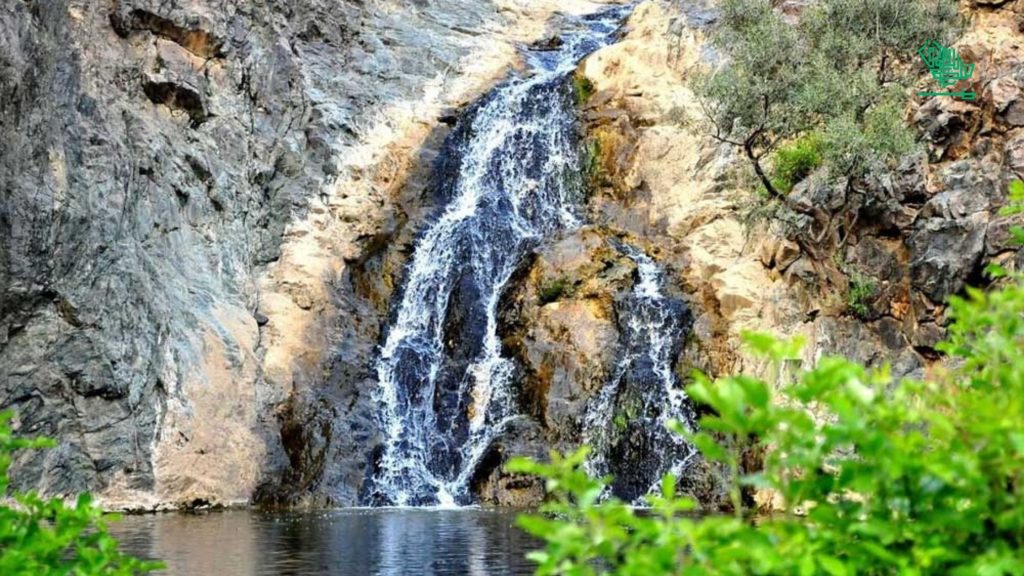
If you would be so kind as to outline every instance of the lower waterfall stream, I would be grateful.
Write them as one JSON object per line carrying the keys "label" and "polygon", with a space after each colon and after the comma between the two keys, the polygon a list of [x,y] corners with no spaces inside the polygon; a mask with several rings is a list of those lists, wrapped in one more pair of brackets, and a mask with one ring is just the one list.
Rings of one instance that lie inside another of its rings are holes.
{"label": "lower waterfall stream", "polygon": [[[445,206],[419,236],[379,354],[375,395],[384,443],[363,487],[362,503],[375,506],[465,505],[471,503],[470,481],[493,439],[523,415],[518,407],[514,361],[502,355],[497,316],[500,296],[522,259],[545,240],[583,224],[584,184],[572,73],[581,59],[612,40],[631,6],[618,6],[595,15],[574,19],[555,48],[527,52],[525,69],[471,106],[450,134],[436,170],[437,191]],[[662,294],[663,274],[647,255],[623,244],[615,247],[637,263],[638,277],[633,294],[617,307],[623,345],[613,380],[591,402],[584,438],[598,449],[590,465],[592,472],[618,474],[616,451],[625,448],[644,454],[643,471],[612,487],[615,495],[637,501],[666,470],[679,471],[692,455],[692,448],[669,434],[663,424],[671,418],[693,421],[672,369],[689,316],[683,303]],[[623,397],[636,412],[615,440],[605,431]]]}
{"label": "lower waterfall stream", "polygon": [[[615,247],[636,262],[638,278],[631,293],[615,305],[623,343],[611,378],[589,406],[585,422],[584,439],[594,449],[587,465],[588,473],[595,477],[612,475],[615,480],[610,487],[610,493],[633,504],[644,504],[643,497],[657,488],[663,473],[670,472],[679,476],[696,454],[695,448],[667,428],[669,421],[676,420],[691,428],[695,415],[673,369],[674,360],[678,354],[683,333],[689,330],[690,316],[683,302],[665,294],[663,272],[649,256],[629,245],[619,244]],[[623,454],[630,451],[643,457],[630,459]]]}

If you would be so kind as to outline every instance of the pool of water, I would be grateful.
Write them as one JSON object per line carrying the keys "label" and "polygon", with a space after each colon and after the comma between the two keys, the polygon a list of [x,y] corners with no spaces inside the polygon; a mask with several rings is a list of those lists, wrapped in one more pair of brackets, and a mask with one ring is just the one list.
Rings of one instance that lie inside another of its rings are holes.
{"label": "pool of water", "polygon": [[313,575],[470,575],[491,576],[532,574],[532,564],[523,556],[539,544],[515,525],[515,512],[478,509],[439,510],[409,509],[356,509],[302,513],[237,510],[194,514],[168,514],[127,516],[110,527],[126,552],[141,557],[162,560],[168,567],[164,574],[188,576]]}

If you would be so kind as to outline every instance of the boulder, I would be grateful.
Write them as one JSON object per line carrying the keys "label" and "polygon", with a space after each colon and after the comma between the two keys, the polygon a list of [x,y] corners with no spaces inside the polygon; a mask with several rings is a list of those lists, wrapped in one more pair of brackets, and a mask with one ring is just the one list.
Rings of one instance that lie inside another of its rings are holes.
{"label": "boulder", "polygon": [[504,464],[511,456],[528,456],[539,460],[547,457],[546,443],[540,426],[533,421],[519,420],[492,442],[482,460],[477,474],[471,481],[471,488],[482,504],[520,508],[535,507],[543,502],[546,492],[543,481],[536,477],[510,473],[504,470]]}
{"label": "boulder", "polygon": [[587,402],[608,380],[619,338],[614,309],[615,296],[629,290],[636,266],[633,262],[610,246],[607,232],[593,228],[583,228],[544,247],[530,264],[508,288],[502,304],[500,333],[505,347],[520,361],[524,371],[524,394],[530,413],[542,424],[549,441],[566,449],[579,441]]}
{"label": "boulder", "polygon": [[1024,125],[1024,99],[1019,84],[1013,76],[1007,75],[996,79],[989,86],[987,90],[996,113],[1011,127],[1018,127]]}
{"label": "boulder", "polygon": [[910,269],[912,285],[935,302],[942,302],[949,296],[962,290],[967,280],[979,267],[985,248],[985,238],[989,217],[987,213],[979,212],[963,218],[953,219],[932,218],[921,220],[917,223],[906,242],[910,253]]}
{"label": "boulder", "polygon": [[1012,232],[1012,228],[1024,226],[1024,214],[995,216],[989,224],[986,239],[986,255],[993,256],[1009,250],[1017,251],[1020,247]]}
{"label": "boulder", "polygon": [[972,135],[980,122],[981,116],[979,109],[972,104],[951,98],[929,98],[915,113],[913,120],[914,124],[924,135],[926,140],[930,145],[931,160],[936,161],[944,158],[951,159],[961,158],[969,153]]}

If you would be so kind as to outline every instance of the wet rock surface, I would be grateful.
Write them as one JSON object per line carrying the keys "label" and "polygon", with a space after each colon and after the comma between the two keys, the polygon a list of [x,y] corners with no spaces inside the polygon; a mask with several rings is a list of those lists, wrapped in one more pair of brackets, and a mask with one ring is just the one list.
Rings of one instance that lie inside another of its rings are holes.
{"label": "wet rock surface", "polygon": [[[587,226],[541,246],[507,286],[499,318],[503,348],[518,362],[526,413],[540,425],[532,445],[516,442],[521,454],[543,454],[547,448],[569,453],[585,443],[593,448],[588,464],[593,475],[612,475],[611,494],[632,502],[645,496],[665,472],[672,471],[693,480],[687,487],[711,484],[689,445],[666,430],[666,421],[675,419],[689,425],[694,417],[677,377],[679,352],[691,328],[691,316],[680,294],[664,283],[658,265],[633,244],[638,240],[599,226]],[[495,472],[481,496],[501,505],[521,501],[519,494],[493,491]],[[709,494],[699,493],[703,501]]]}
{"label": "wet rock surface", "polygon": [[614,368],[620,338],[614,302],[632,290],[636,268],[635,263],[610,245],[608,231],[594,228],[584,228],[543,247],[510,283],[502,300],[500,331],[504,348],[519,361],[522,371],[522,386],[529,414],[542,425],[547,445],[563,451],[572,450],[582,443],[587,404],[607,382]]}

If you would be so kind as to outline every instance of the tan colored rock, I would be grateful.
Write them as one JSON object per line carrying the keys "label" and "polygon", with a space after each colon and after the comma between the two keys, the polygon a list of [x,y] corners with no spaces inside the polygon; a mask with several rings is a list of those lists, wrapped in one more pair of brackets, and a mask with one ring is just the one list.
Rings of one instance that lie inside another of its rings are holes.
{"label": "tan colored rock", "polygon": [[589,398],[606,383],[616,359],[612,356],[619,340],[613,305],[616,295],[630,289],[636,264],[609,246],[607,231],[586,226],[550,244],[539,253],[530,270],[508,289],[513,298],[502,305],[501,324],[504,328],[503,341],[523,365],[526,373],[524,388],[531,411],[543,425],[548,439],[557,445],[568,448],[579,439],[581,420]]}
{"label": "tan colored rock", "polygon": [[[157,445],[155,463],[158,499],[188,505],[195,502],[226,504],[246,504],[262,478],[262,463],[266,454],[265,440],[259,436],[256,389],[253,385],[259,363],[253,353],[258,337],[257,325],[246,310],[225,308],[214,311],[213,316],[220,324],[203,335],[204,365],[193,368],[179,390],[173,392],[164,415],[163,425],[169,433],[162,436]],[[237,346],[226,346],[222,333],[230,334]]]}
{"label": "tan colored rock", "polygon": [[1003,113],[1013,104],[1019,100],[1020,96],[1020,87],[1012,76],[1003,76],[993,81],[987,89],[997,112]]}
{"label": "tan colored rock", "polygon": [[604,305],[587,300],[575,301],[555,302],[542,306],[536,327],[529,332],[524,343],[527,350],[525,361],[538,377],[535,399],[543,413],[543,422],[553,429],[570,430],[578,426],[571,418],[578,417],[590,396],[606,382],[612,359],[609,354],[615,347],[618,336],[617,330]]}
{"label": "tan colored rock", "polygon": [[759,262],[751,261],[745,261],[740,264],[734,265],[715,275],[710,284],[714,287],[719,304],[719,311],[728,322],[735,323],[756,320],[765,297],[765,290],[771,283],[767,278],[764,267]]}
{"label": "tan colored rock", "polygon": [[799,257],[801,252],[796,243],[790,240],[781,240],[773,258],[775,266],[778,270],[783,271]]}

